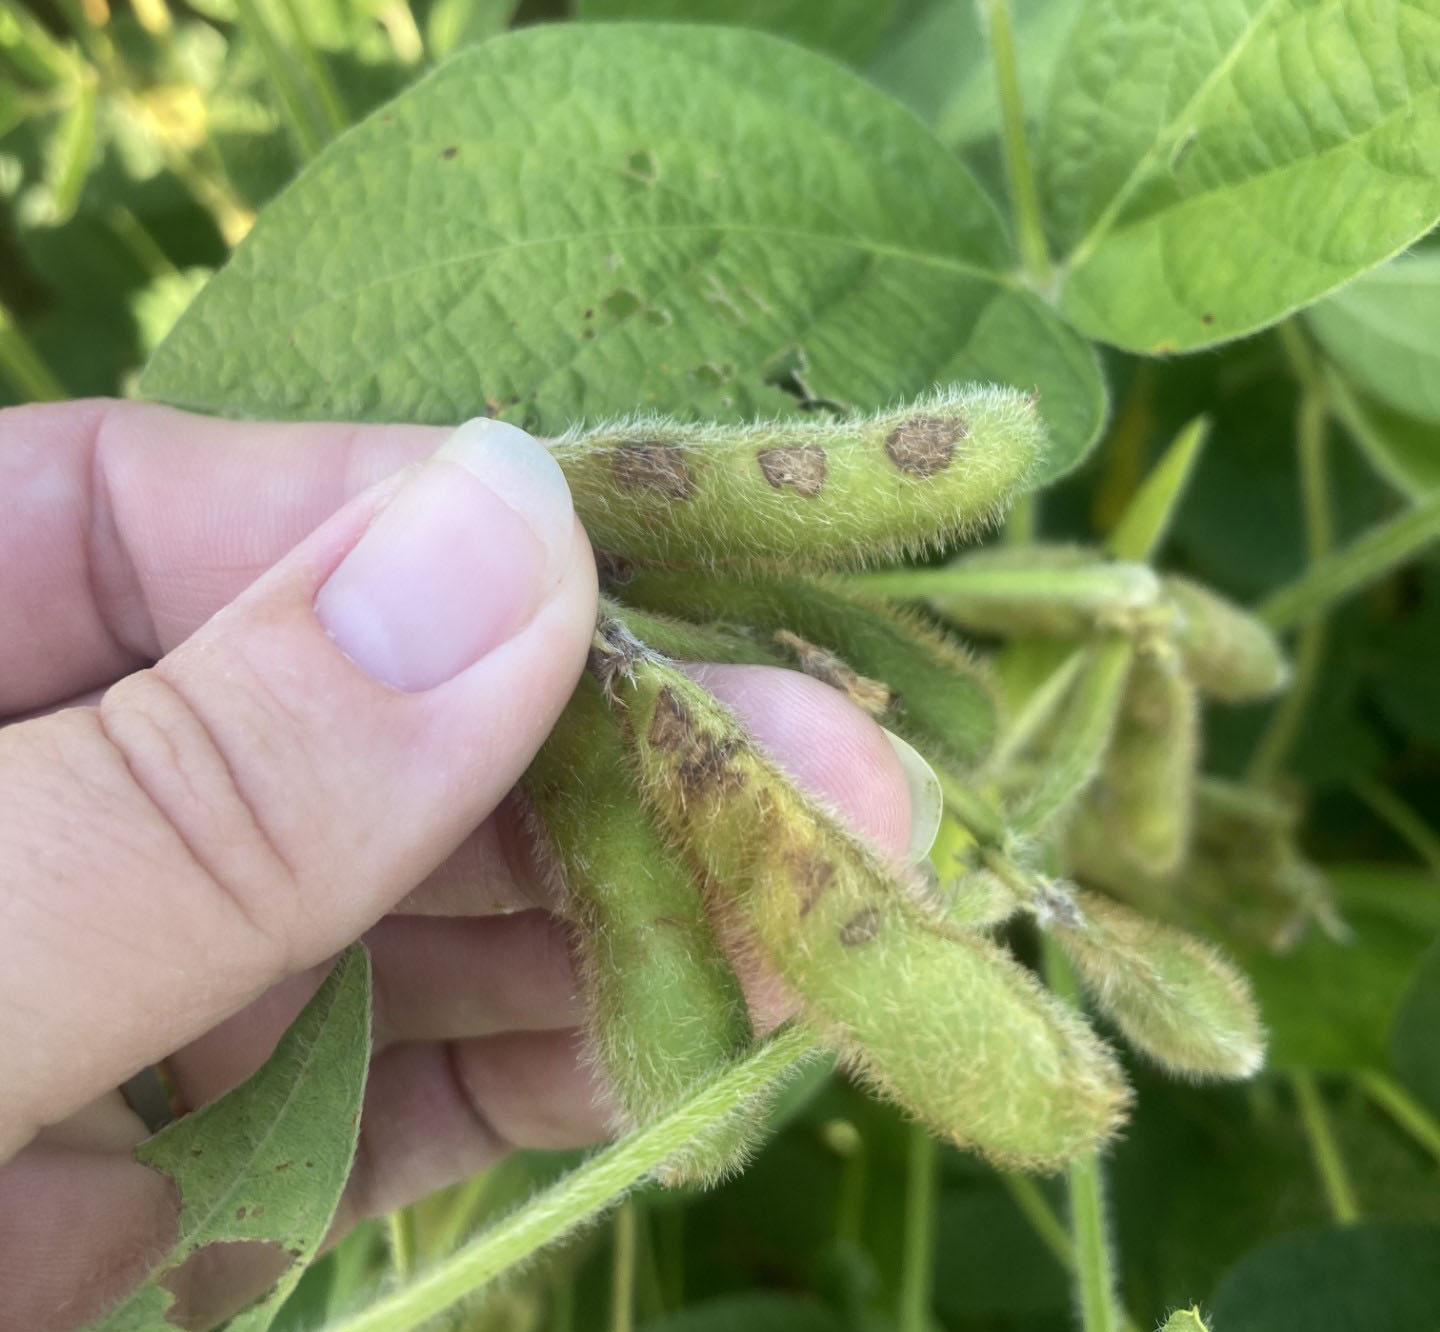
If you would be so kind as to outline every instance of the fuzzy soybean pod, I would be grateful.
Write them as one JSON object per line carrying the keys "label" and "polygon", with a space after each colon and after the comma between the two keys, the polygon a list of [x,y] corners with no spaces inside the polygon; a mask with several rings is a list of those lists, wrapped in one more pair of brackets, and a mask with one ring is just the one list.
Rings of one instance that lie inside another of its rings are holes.
{"label": "fuzzy soybean pod", "polygon": [[914,895],[857,837],[801,793],[759,752],[732,714],[684,675],[655,659],[631,659],[614,689],[627,714],[645,796],[670,834],[693,855],[763,957],[800,1001],[808,1018],[862,1076],[943,1135],[1001,1162],[1046,1169],[1095,1147],[1117,1128],[1129,1095],[1113,1058],[1079,1017],[1059,1003],[997,945],[976,934],[936,926]]}
{"label": "fuzzy soybean pod", "polygon": [[[914,577],[924,579],[926,601],[937,613],[971,631],[1002,637],[1033,634],[1065,638],[1084,637],[1099,628],[1127,628],[1160,602],[1160,581],[1147,565],[1111,559],[1097,551],[1076,545],[992,545],[963,555],[942,570],[922,571]],[[877,593],[886,592],[885,580],[898,575],[880,574],[864,580]],[[897,582],[894,594],[905,595]]]}
{"label": "fuzzy soybean pod", "polygon": [[942,389],[903,407],[867,416],[821,421],[765,421],[744,425],[685,424],[657,415],[639,416],[564,436],[550,446],[568,479],[577,511],[596,546],[639,563],[731,570],[851,568],[927,552],[993,523],[1030,480],[1047,444],[1034,400],[1012,389],[969,384]]}
{"label": "fuzzy soybean pod", "polygon": [[1274,635],[1259,619],[1195,582],[1171,575],[1162,580],[1165,595],[1179,612],[1174,625],[1175,641],[1183,657],[1188,674],[1205,694],[1223,701],[1244,702],[1268,697],[1283,689],[1290,679],[1290,667]]}
{"label": "fuzzy soybean pod", "polygon": [[934,756],[963,768],[973,766],[989,751],[999,724],[998,691],[988,671],[961,646],[912,614],[842,590],[830,580],[759,576],[743,579],[698,578],[673,572],[641,571],[622,589],[627,601],[654,611],[746,625],[767,637],[788,631],[834,652],[859,674],[887,685],[893,694],[892,713],[885,723]]}
{"label": "fuzzy soybean pod", "polygon": [[1070,959],[1096,1006],[1112,1020],[1134,1047],[1176,1073],[1201,1078],[1246,1078],[1258,1071],[1264,1059],[1265,1035],[1247,979],[1213,948],[1181,930],[1147,918],[1101,895],[1081,892],[1074,895],[1080,919],[1073,924],[1058,916],[1048,926]]}
{"label": "fuzzy soybean pod", "polygon": [[[641,802],[625,743],[594,679],[583,681],[527,775],[527,788],[548,833],[563,891],[564,912],[572,928],[582,984],[590,1014],[589,1044],[594,1059],[611,1083],[629,1126],[645,1124],[668,1110],[751,1045],[752,1031],[739,983],[713,936],[695,876],[667,845]],[[692,1147],[667,1171],[667,1182],[714,1180],[743,1159],[750,1133],[744,1125],[729,1125]]]}
{"label": "fuzzy soybean pod", "polygon": [[1146,874],[1165,875],[1175,869],[1183,857],[1190,838],[1198,748],[1198,702],[1196,688],[1171,656],[1140,651],[1132,668],[1119,718],[1094,799],[1104,829],[1120,855]]}

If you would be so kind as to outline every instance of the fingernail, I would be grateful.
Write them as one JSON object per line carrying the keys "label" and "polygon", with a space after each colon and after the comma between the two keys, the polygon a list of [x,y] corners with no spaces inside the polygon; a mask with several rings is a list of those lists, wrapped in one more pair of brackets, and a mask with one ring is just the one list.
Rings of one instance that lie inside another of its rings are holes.
{"label": "fingernail", "polygon": [[444,683],[512,637],[531,617],[561,579],[570,556],[573,537],[573,511],[567,483],[555,459],[526,431],[482,417],[462,424],[395,496],[321,588],[315,600],[316,617],[341,650],[376,680],[409,693]]}
{"label": "fingernail", "polygon": [[905,859],[906,865],[914,865],[927,857],[937,838],[944,811],[943,795],[939,779],[930,763],[910,744],[886,728],[881,727],[903,770],[909,792],[911,816],[911,836]]}

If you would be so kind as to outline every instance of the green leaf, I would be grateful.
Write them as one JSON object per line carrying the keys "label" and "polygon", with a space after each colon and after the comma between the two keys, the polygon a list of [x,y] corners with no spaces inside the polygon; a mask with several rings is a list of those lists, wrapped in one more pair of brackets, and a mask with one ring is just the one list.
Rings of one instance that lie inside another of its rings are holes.
{"label": "green leaf", "polygon": [[279,1246],[292,1261],[280,1281],[267,1296],[228,1322],[226,1332],[264,1332],[316,1253],[330,1225],[351,1166],[357,1140],[360,1109],[370,1051],[370,965],[364,947],[355,944],[338,962],[258,1072],[217,1101],[173,1123],[136,1149],[136,1159],[172,1177],[178,1189],[181,1207],[177,1240],[143,1286],[105,1317],[90,1326],[89,1332],[150,1332],[161,1326],[174,1296],[157,1282],[197,1251],[211,1244],[249,1241]]}
{"label": "green leaf", "polygon": [[1277,955],[1235,938],[1226,941],[1254,984],[1262,1017],[1270,1031],[1270,1066],[1335,1071],[1386,1065],[1387,1041],[1407,980],[1440,923],[1440,902],[1433,890],[1433,879],[1420,872],[1331,866],[1326,868],[1336,890],[1342,916],[1355,937],[1342,944],[1313,929],[1292,951]]}
{"label": "green leaf", "polygon": [[1398,1076],[1434,1113],[1440,1114],[1440,1026],[1440,941],[1436,942],[1424,955],[1409,986],[1401,1000],[1391,1036],[1391,1058]]}
{"label": "green leaf", "polygon": [[1193,349],[1252,331],[1317,298],[1400,251],[1440,218],[1440,0],[1090,0],[1059,65],[1038,156],[1049,218],[1065,263],[1060,308],[1083,331],[1126,348],[1150,352]]}
{"label": "green leaf", "polygon": [[1266,1242],[1224,1274],[1209,1305],[1217,1332],[1274,1332],[1278,1329],[1302,1329],[1306,1332],[1417,1332],[1434,1327],[1440,1296],[1440,1226],[1378,1222],[1344,1228],[1293,1233]]}
{"label": "green leaf", "polygon": [[898,0],[828,0],[820,5],[811,0],[576,0],[575,15],[582,20],[622,19],[720,24],[764,30],[852,63],[858,63],[874,51],[891,20]]}
{"label": "green leaf", "polygon": [[1440,422],[1440,252],[1422,252],[1402,257],[1358,279],[1307,311],[1308,326],[1327,353],[1356,383],[1383,404],[1432,424]]}
{"label": "green leaf", "polygon": [[263,215],[252,233],[155,354],[142,382],[143,392],[195,408],[254,416],[453,422],[489,410],[543,432],[646,407],[720,421],[797,411],[801,401],[876,408],[944,381],[996,380],[1035,390],[1055,444],[1046,477],[1068,470],[1090,446],[1106,411],[1095,351],[1008,276],[1009,246],[999,217],[967,172],[905,110],[826,59],[762,34],[738,30],[629,24],[535,26],[469,49],[328,148]]}
{"label": "green leaf", "polygon": [[1136,491],[1116,525],[1107,536],[1106,551],[1117,560],[1145,561],[1154,559],[1183,497],[1196,460],[1210,428],[1208,418],[1197,417],[1185,426]]}
{"label": "green leaf", "polygon": [[1326,366],[1323,371],[1325,383],[1336,416],[1375,471],[1403,495],[1413,500],[1440,487],[1440,426],[1430,422],[1420,421],[1371,400],[1354,390],[1334,367]]}

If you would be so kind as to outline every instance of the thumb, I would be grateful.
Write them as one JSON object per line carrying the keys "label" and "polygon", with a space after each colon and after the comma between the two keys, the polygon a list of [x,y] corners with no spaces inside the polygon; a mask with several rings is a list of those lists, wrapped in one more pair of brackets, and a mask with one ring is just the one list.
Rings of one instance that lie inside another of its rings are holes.
{"label": "thumb", "polygon": [[566,702],[583,665],[595,618],[595,568],[558,465],[528,434],[497,422],[475,421],[461,427],[430,461],[399,474],[349,504],[156,666],[120,680],[94,708],[75,708],[0,730],[0,1018],[0,1160],[38,1130],[213,1026],[282,977],[335,953],[395,904],[485,817],[520,776]]}

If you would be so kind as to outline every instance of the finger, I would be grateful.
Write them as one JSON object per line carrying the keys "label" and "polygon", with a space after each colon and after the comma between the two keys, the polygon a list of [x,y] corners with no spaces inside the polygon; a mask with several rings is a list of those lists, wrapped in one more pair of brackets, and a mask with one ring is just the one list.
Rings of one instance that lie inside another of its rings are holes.
{"label": "finger", "polygon": [[155,668],[128,676],[94,709],[77,709],[0,730],[0,876],[6,884],[6,930],[0,934],[0,1085],[19,1090],[0,1111],[0,1153],[238,1010],[284,976],[313,965],[358,936],[442,861],[515,783],[571,693],[589,645],[595,606],[595,570],[558,468],[543,450],[507,427],[460,432],[450,453],[350,504]]}
{"label": "finger", "polygon": [[[378,1053],[399,1042],[474,1038],[510,1032],[550,1031],[573,1028],[584,1019],[566,937],[561,924],[546,912],[533,910],[495,918],[452,919],[391,916],[363,936],[372,958],[374,1047]],[[251,1005],[169,1057],[165,1063],[179,1106],[190,1110],[214,1100],[257,1070],[324,978],[328,963],[284,980]]]}
{"label": "finger", "polygon": [[[513,1035],[461,1042],[399,1045],[377,1060],[366,1092],[356,1164],[336,1218],[336,1234],[363,1218],[396,1208],[492,1164],[513,1149],[585,1146],[606,1136],[611,1110],[577,1060],[578,1034],[564,1031]],[[169,1250],[176,1232],[177,1198],[165,1177],[121,1154],[86,1153],[35,1142],[0,1169],[0,1321],[33,1332],[57,1332],[83,1324],[137,1284]],[[227,1248],[188,1266],[176,1286],[182,1296],[175,1317],[184,1324],[209,1325],[257,1295],[277,1274],[271,1255]]]}

